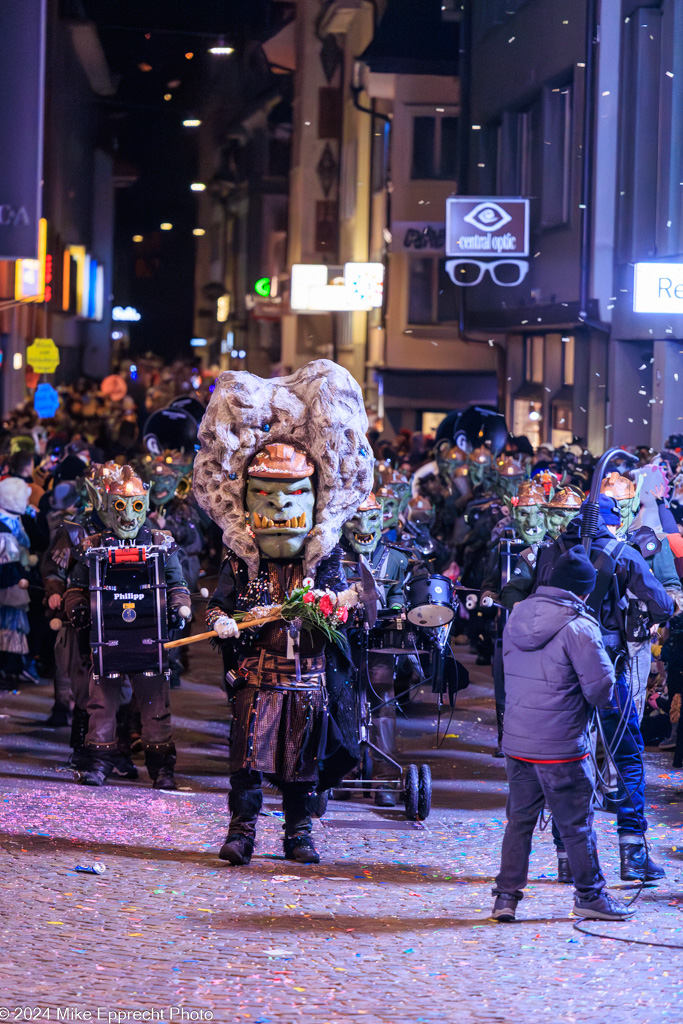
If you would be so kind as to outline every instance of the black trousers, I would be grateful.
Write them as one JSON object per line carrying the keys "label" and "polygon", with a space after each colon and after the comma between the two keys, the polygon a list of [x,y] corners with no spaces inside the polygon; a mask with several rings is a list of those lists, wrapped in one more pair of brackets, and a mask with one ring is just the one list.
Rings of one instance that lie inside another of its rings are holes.
{"label": "black trousers", "polygon": [[[263,773],[247,768],[243,768],[231,774],[230,779],[231,788],[228,797],[228,805],[231,815],[229,830],[229,835],[243,835],[254,839],[258,816],[261,811],[263,799],[262,789]],[[307,808],[307,797],[313,792],[314,784],[310,782],[280,782],[272,780],[281,792],[284,818],[283,828],[287,838],[310,834],[312,829],[311,818]]]}

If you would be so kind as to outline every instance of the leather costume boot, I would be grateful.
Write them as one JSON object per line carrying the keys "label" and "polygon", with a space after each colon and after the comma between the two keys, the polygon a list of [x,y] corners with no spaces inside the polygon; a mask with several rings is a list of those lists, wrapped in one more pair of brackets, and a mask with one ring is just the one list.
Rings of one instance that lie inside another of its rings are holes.
{"label": "leather costume boot", "polygon": [[504,754],[502,750],[502,746],[504,722],[504,715],[505,705],[496,702],[497,737],[498,745],[493,755],[496,758],[504,758]]}
{"label": "leather costume boot", "polygon": [[303,864],[320,863],[320,857],[309,834],[302,833],[293,835],[285,835],[283,840],[284,846],[284,854],[285,858]]}
{"label": "leather costume boot", "polygon": [[253,853],[254,845],[254,838],[250,836],[238,833],[234,834],[228,833],[225,841],[218,854],[219,858],[226,861],[234,866],[244,866],[249,864]]}
{"label": "leather costume boot", "polygon": [[45,722],[45,726],[51,728],[60,728],[69,725],[69,705],[56,699],[48,717]]}
{"label": "leather costume boot", "polygon": [[72,751],[67,763],[67,767],[77,770],[87,767],[87,756],[85,753],[85,741],[88,729],[89,719],[88,713],[85,709],[74,707],[71,727],[70,744]]}
{"label": "leather costume boot", "polygon": [[620,843],[621,879],[625,881],[639,881],[643,882],[656,881],[665,877],[665,870],[652,860],[644,843],[639,844],[635,843],[624,844]]}
{"label": "leather costume boot", "polygon": [[172,741],[166,744],[146,745],[145,750],[145,761],[147,769],[153,784],[153,788],[159,790],[177,790],[178,787],[174,777],[174,769],[176,761],[176,750],[175,745]]}
{"label": "leather costume boot", "polygon": [[574,884],[574,879],[572,871],[570,866],[568,856],[558,856],[557,867],[557,882],[564,884]]}
{"label": "leather costume boot", "polygon": [[83,749],[83,760],[78,779],[79,784],[98,787],[103,785],[112,772],[118,756],[118,750],[116,744],[86,744]]}
{"label": "leather costume boot", "polygon": [[312,827],[312,820],[308,810],[308,800],[310,789],[306,784],[298,783],[290,783],[282,786],[284,824],[284,832],[283,841],[285,858],[302,864],[319,863],[320,857],[311,839]]}

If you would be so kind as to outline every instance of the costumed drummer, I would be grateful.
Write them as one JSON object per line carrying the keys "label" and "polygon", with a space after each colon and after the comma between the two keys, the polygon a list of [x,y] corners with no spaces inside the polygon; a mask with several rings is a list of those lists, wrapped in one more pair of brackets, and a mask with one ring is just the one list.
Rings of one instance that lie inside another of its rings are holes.
{"label": "costumed drummer", "polygon": [[371,490],[373,463],[365,437],[367,422],[360,388],[346,370],[326,360],[317,360],[288,377],[264,380],[245,372],[225,372],[218,379],[199,434],[202,446],[195,463],[194,487],[197,501],[221,527],[229,552],[207,610],[207,623],[220,637],[233,713],[230,747],[230,826],[219,856],[234,866],[248,864],[253,853],[264,776],[277,786],[283,798],[285,857],[306,864],[320,861],[313,842],[309,799],[315,790],[336,785],[358,760],[357,741],[354,737],[352,669],[331,674],[332,663],[341,657],[327,629],[315,628],[309,619],[289,623],[280,618],[240,633],[235,616],[242,612],[264,615],[310,583],[320,594],[319,611],[331,621],[343,622],[349,613],[344,602],[357,600],[356,592],[348,588],[337,543],[342,525]]}
{"label": "costumed drummer", "polygon": [[78,780],[84,785],[101,786],[114,769],[118,755],[116,714],[124,699],[127,676],[140,706],[145,763],[155,789],[176,789],[174,770],[176,754],[171,725],[168,662],[163,644],[168,638],[168,627],[178,627],[191,616],[190,597],[171,534],[145,526],[148,509],[148,488],[130,467],[107,463],[101,476],[92,479],[92,485],[103,489],[96,509],[106,529],[83,539],[64,597],[65,612],[77,630],[90,626],[94,673],[87,702],[88,728],[84,750],[85,765]]}
{"label": "costumed drummer", "polygon": [[[342,528],[342,543],[345,553],[346,575],[350,582],[359,582],[359,560],[364,558],[375,581],[378,608],[401,610],[404,602],[403,585],[408,565],[408,558],[403,552],[384,543],[382,537],[383,517],[381,504],[372,492]],[[393,655],[374,652],[368,654],[367,670],[371,689],[372,721],[369,737],[371,743],[387,753],[394,761],[397,757],[396,732],[396,706],[394,695],[395,659]],[[395,774],[390,763],[377,755],[372,762],[372,774],[374,779],[394,779]],[[396,801],[393,792],[378,788],[375,792],[375,804],[381,807],[395,806]],[[365,671],[361,662],[365,654],[357,642],[351,645],[357,671]]]}

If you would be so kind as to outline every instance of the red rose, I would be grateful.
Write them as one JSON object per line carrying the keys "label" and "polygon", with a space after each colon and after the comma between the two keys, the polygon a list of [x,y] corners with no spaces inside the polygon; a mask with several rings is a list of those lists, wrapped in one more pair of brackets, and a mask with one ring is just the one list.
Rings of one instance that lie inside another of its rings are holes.
{"label": "red rose", "polygon": [[315,602],[315,595],[309,591],[304,594],[302,599],[305,604],[311,604]]}
{"label": "red rose", "polygon": [[334,611],[334,607],[330,598],[326,593],[320,600],[319,607],[322,614],[327,617]]}
{"label": "red rose", "polygon": [[342,605],[337,611],[337,617],[341,623],[345,623],[348,618],[348,607]]}

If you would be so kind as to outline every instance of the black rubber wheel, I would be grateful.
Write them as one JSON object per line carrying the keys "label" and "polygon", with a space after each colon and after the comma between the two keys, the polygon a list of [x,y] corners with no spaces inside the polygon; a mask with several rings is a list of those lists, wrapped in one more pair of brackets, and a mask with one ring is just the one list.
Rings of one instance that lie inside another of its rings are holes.
{"label": "black rubber wheel", "polygon": [[403,796],[406,816],[409,820],[413,821],[418,820],[419,780],[418,769],[416,765],[412,764],[406,768],[404,776],[404,789]]}
{"label": "black rubber wheel", "polygon": [[426,764],[422,764],[419,769],[418,782],[418,816],[420,820],[426,820],[429,815],[431,807],[432,789],[432,779],[430,766]]}
{"label": "black rubber wheel", "polygon": [[326,811],[329,798],[329,790],[318,793],[314,793],[308,796],[307,801],[307,806],[310,816],[318,818],[322,818]]}

